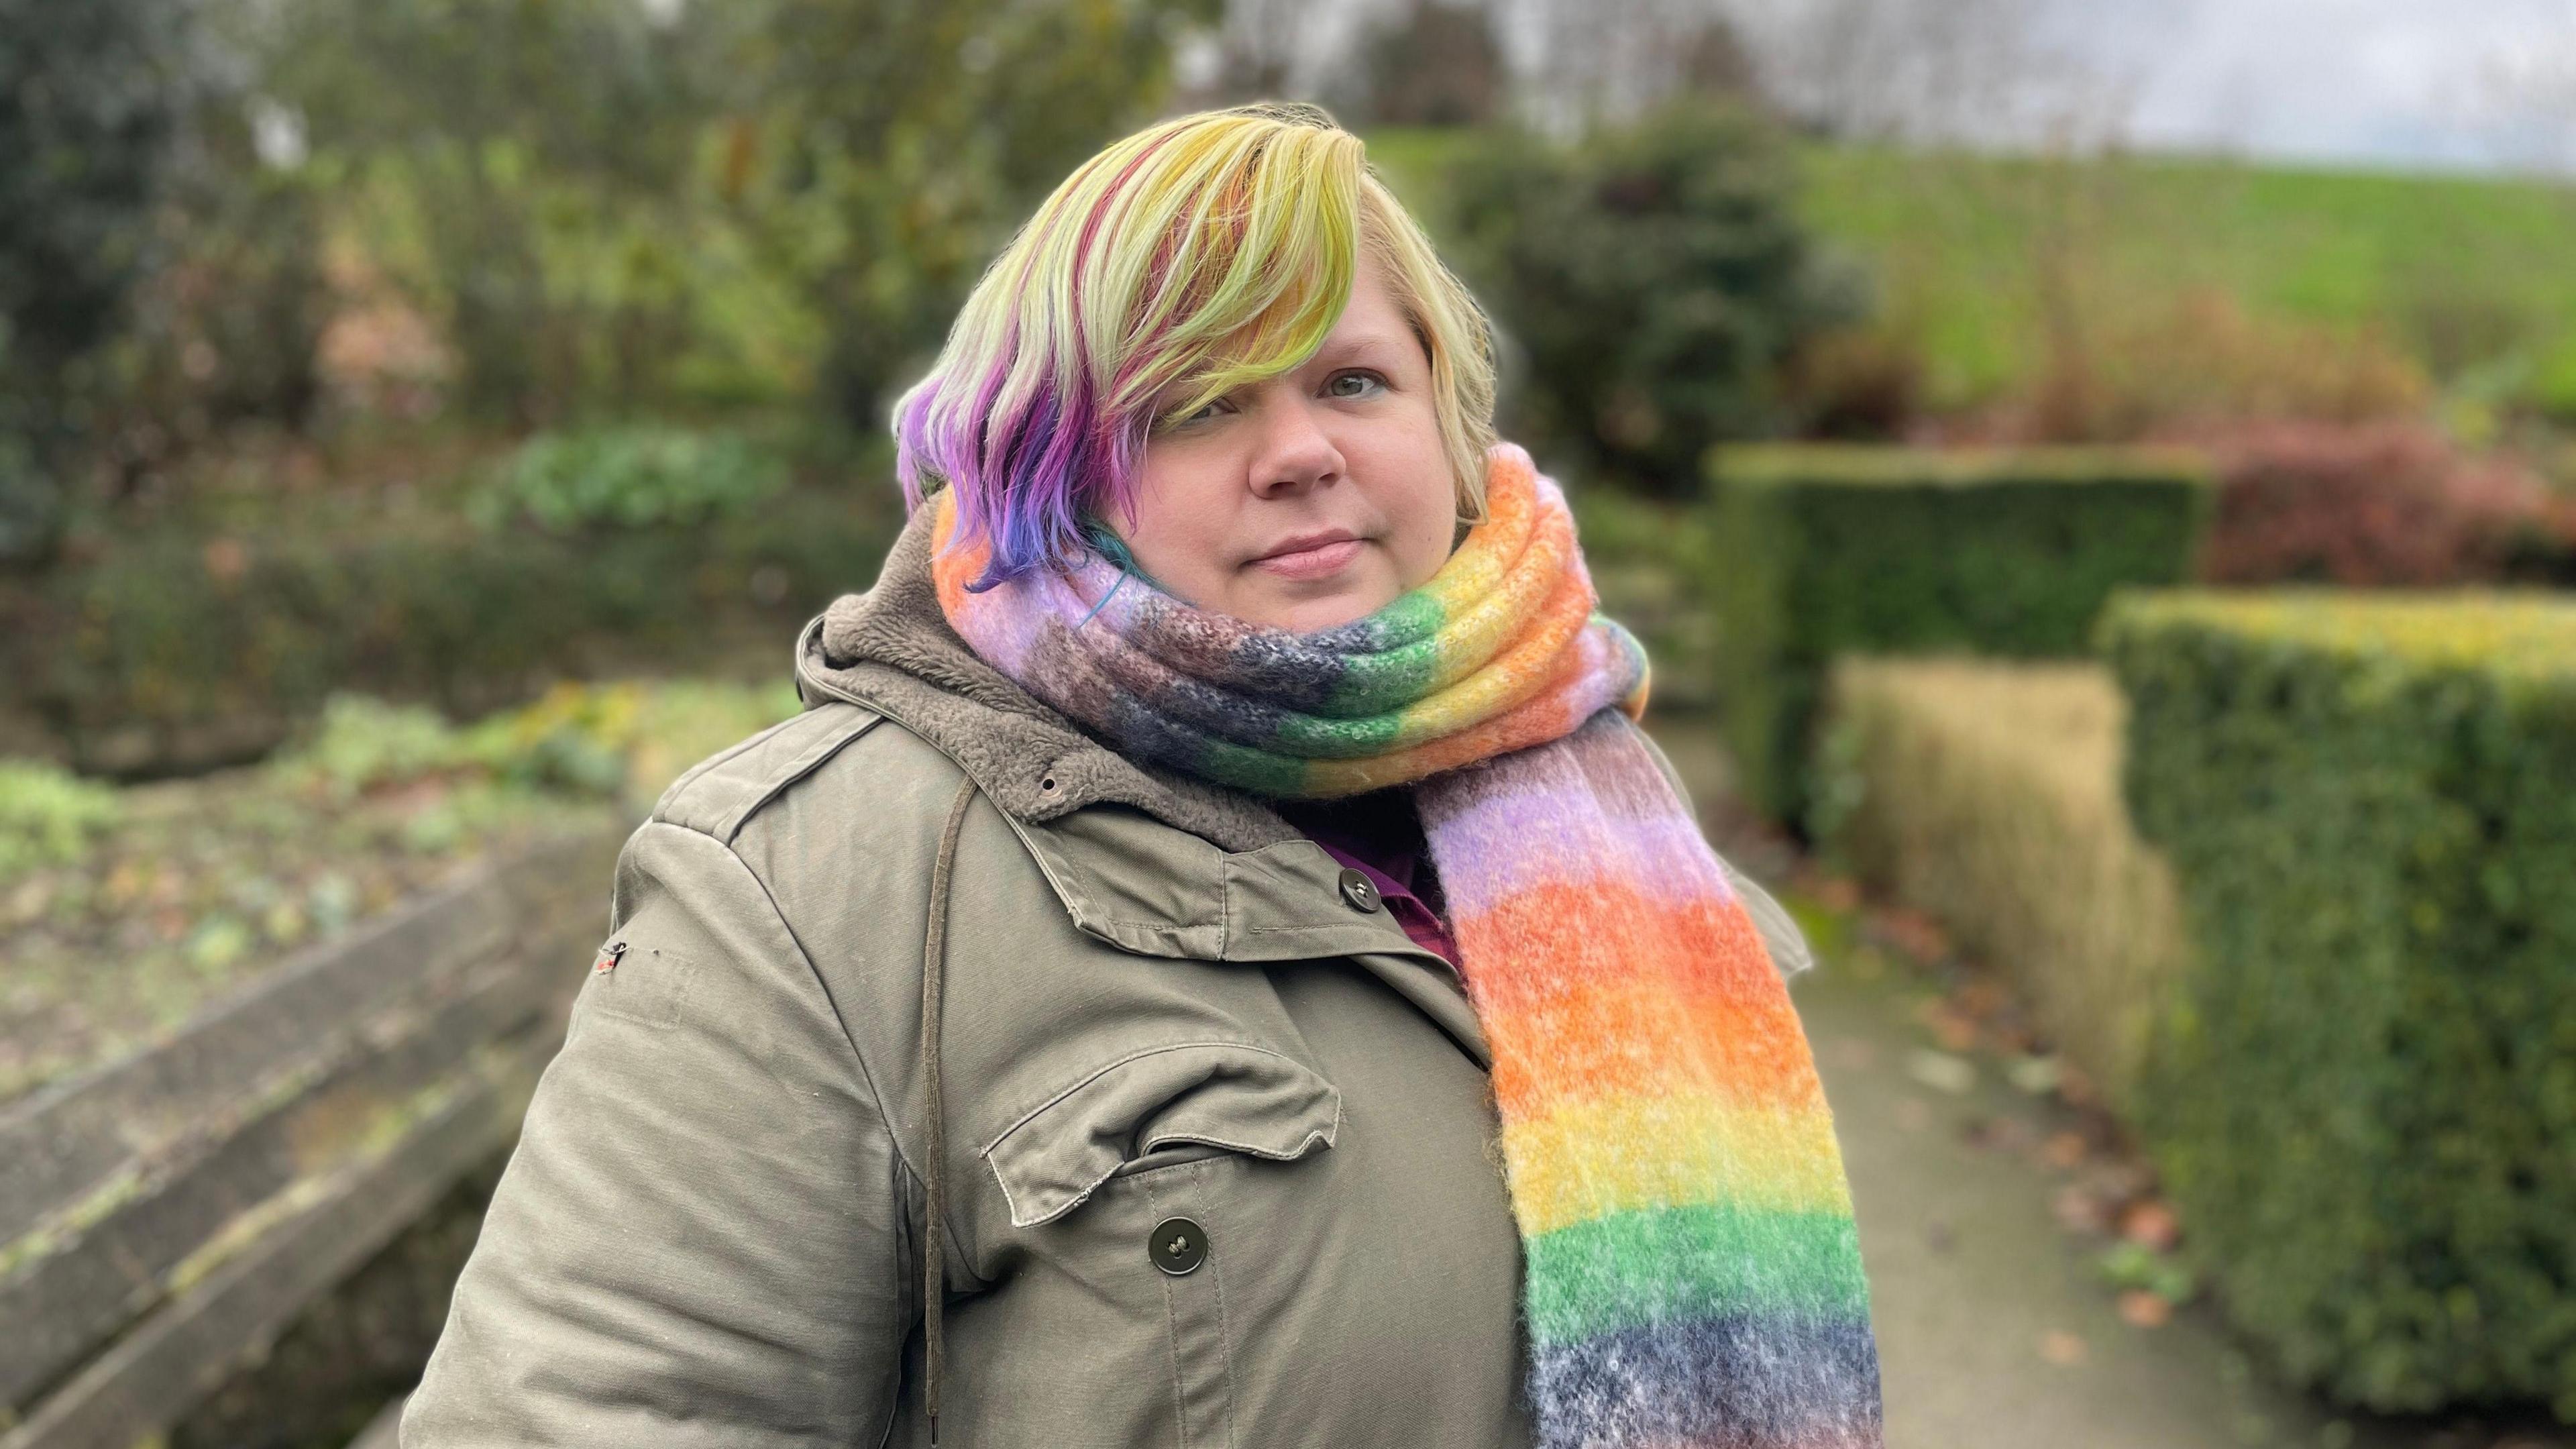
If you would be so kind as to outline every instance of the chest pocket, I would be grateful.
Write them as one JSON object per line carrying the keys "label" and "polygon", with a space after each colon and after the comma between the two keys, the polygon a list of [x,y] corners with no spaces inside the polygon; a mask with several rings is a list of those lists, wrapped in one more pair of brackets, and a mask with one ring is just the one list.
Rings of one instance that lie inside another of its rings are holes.
{"label": "chest pocket", "polygon": [[1268,1048],[1233,1042],[1193,1042],[1152,1047],[1109,1062],[1028,1113],[980,1150],[1002,1188],[1015,1228],[1049,1224],[1073,1211],[1110,1179],[1231,1153],[1285,1162],[1331,1147],[1341,1126],[1341,1093],[1316,1071]]}
{"label": "chest pocket", "polygon": [[1028,1111],[979,1150],[1000,1184],[1024,1256],[1009,1285],[1031,1334],[1008,1359],[1018,1394],[975,1401],[995,1407],[976,1442],[1046,1442],[1045,1424],[1008,1417],[1044,1411],[1047,1392],[1033,1387],[1076,1363],[1084,1380],[1137,1386],[1124,1423],[1095,1399],[1088,1411],[1100,1441],[1207,1449],[1240,1444],[1247,1375],[1291,1357],[1301,1288],[1312,1283],[1292,1266],[1313,1251],[1285,1236],[1331,1219],[1313,1208],[1331,1189],[1328,1153],[1343,1125],[1342,1093],[1316,1070],[1269,1048],[1233,1041],[1196,1041],[1146,1047],[1107,1062]]}

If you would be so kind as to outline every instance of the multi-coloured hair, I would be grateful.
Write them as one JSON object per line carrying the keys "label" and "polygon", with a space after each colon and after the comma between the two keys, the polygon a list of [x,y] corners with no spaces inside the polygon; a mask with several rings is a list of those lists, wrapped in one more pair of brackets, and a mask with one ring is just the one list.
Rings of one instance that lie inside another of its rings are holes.
{"label": "multi-coloured hair", "polygon": [[1240,387],[1293,369],[1315,353],[1347,304],[1360,256],[1374,257],[1431,362],[1434,404],[1463,519],[1482,519],[1485,451],[1492,440],[1493,369],[1489,327],[1471,295],[1439,261],[1426,236],[1366,163],[1362,143],[1315,107],[1265,104],[1177,117],[1114,143],[1072,173],[1026,223],[969,294],[932,372],[896,403],[897,471],[909,511],[941,486],[956,493],[955,547],[989,538],[992,558],[977,591],[1035,567],[1073,564],[1099,545],[1098,521],[1114,509],[1132,524],[1137,470],[1154,429]]}

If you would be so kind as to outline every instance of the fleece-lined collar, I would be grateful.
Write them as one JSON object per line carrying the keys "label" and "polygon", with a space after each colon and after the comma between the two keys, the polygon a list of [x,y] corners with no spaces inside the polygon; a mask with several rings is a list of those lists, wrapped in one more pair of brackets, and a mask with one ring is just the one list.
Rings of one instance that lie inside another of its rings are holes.
{"label": "fleece-lined collar", "polygon": [[840,699],[875,711],[920,736],[964,770],[988,799],[1010,818],[1078,928],[1134,952],[1213,961],[1249,963],[1346,956],[1391,986],[1435,1021],[1481,1066],[1492,1060],[1482,1030],[1446,961],[1412,940],[1389,913],[1354,909],[1341,886],[1339,862],[1257,798],[1118,755],[973,654],[941,614],[929,570],[929,510],[922,510],[897,539],[874,589],[841,597],[805,626],[798,643],[796,676],[800,697],[809,709]]}
{"label": "fleece-lined collar", "polygon": [[834,698],[854,700],[913,730],[958,763],[997,806],[1024,823],[1046,822],[1103,801],[1129,805],[1230,852],[1244,852],[1303,837],[1274,811],[1255,798],[1160,767],[1131,761],[1093,738],[977,656],[950,626],[939,607],[929,565],[932,511],[921,509],[891,547],[875,588],[839,598],[807,625],[798,645],[797,680],[800,697],[808,709]]}

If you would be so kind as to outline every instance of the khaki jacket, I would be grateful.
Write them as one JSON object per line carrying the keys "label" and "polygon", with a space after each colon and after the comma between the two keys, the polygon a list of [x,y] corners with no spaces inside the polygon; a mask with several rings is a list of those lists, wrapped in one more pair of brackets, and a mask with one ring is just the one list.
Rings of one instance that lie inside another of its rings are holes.
{"label": "khaki jacket", "polygon": [[[936,615],[918,519],[874,590],[837,601],[797,641],[801,714],[699,764],[674,783],[622,850],[606,941],[618,964],[585,980],[563,1050],[544,1075],[400,1438],[405,1447],[926,1445],[925,1374],[937,1353],[940,1443],[996,1449],[1352,1445],[1485,1449],[1528,1444],[1520,1248],[1500,1166],[1488,1047],[1455,974],[1384,912],[1344,895],[1334,859],[1252,798],[1126,761],[981,664]],[[941,1288],[934,1332],[923,1286],[934,1250]],[[1799,949],[1774,909],[1775,955]]]}

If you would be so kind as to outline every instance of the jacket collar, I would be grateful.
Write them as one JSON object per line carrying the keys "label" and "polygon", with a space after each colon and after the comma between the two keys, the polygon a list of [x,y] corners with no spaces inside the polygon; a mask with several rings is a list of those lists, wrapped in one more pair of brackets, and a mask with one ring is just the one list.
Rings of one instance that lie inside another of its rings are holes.
{"label": "jacket collar", "polygon": [[808,708],[837,697],[873,708],[915,732],[956,761],[998,807],[1019,824],[1042,824],[1104,802],[1133,808],[1229,851],[1249,851],[1302,837],[1274,811],[1247,795],[1150,764],[1134,763],[1095,739],[977,656],[949,624],[939,608],[929,566],[932,511],[919,509],[892,545],[875,588],[838,598],[806,626],[798,645],[796,666],[799,695]]}
{"label": "jacket collar", "polygon": [[1440,958],[1411,941],[1387,911],[1357,911],[1342,898],[1338,862],[1255,797],[1117,754],[974,654],[939,609],[929,567],[931,510],[920,509],[898,537],[872,590],[842,596],[804,627],[797,646],[796,681],[806,708],[839,699],[876,711],[920,736],[960,766],[1012,824],[1081,929],[1133,952],[1246,963],[1374,952],[1408,956],[1446,970]]}

